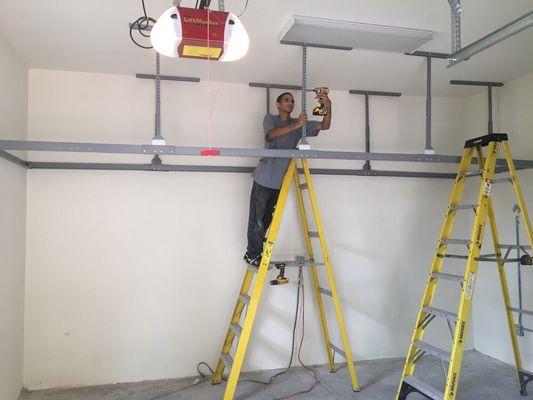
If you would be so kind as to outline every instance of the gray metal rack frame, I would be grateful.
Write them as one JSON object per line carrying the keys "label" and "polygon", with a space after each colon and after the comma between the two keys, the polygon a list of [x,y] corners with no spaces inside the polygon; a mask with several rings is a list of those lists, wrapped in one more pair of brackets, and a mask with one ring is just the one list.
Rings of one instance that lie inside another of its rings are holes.
{"label": "gray metal rack frame", "polygon": [[[205,149],[198,147],[160,145],[59,142],[16,140],[0,140],[0,157],[23,168],[32,169],[82,169],[105,170],[154,171],[226,172],[250,173],[254,168],[239,166],[193,165],[180,165],[164,164],[159,156],[201,156],[200,152]],[[398,93],[357,90],[351,90],[351,94],[364,94],[366,102],[366,152],[299,150],[278,150],[239,148],[218,148],[221,157],[268,157],[351,160],[365,161],[365,166],[361,169],[313,169],[314,174],[369,176],[382,176],[453,179],[455,174],[435,172],[372,170],[369,161],[381,161],[423,163],[446,163],[455,164],[460,162],[460,156],[433,154],[431,143],[431,58],[448,59],[448,54],[425,52],[415,52],[409,55],[425,57],[427,61],[426,132],[426,154],[384,153],[370,153],[370,136],[368,116],[368,95],[396,96]],[[152,155],[152,161],[148,164],[65,162],[37,162],[24,160],[10,153],[17,150],[24,151],[63,152],[117,154],[137,154]],[[267,83],[250,83],[250,87],[261,87],[266,89],[266,111],[270,113],[270,89],[302,90],[302,104],[305,104],[307,77],[307,49],[313,47],[342,50],[352,49],[306,43],[281,43],[302,47],[302,85],[283,85]],[[159,57],[156,55],[156,75],[136,74],[138,79],[154,79],[156,83],[155,104],[155,139],[161,139],[160,84],[161,80],[192,82],[199,82],[200,78],[161,75]],[[533,160],[515,160],[517,169],[533,168]],[[499,160],[499,172],[505,171],[505,160]],[[305,144],[305,133],[302,138]]]}

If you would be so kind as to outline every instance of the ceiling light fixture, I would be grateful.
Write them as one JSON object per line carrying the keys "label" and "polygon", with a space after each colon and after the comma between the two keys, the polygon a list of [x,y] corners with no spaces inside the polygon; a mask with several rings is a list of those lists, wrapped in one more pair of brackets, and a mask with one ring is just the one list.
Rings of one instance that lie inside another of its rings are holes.
{"label": "ceiling light fixture", "polygon": [[415,51],[435,38],[435,33],[431,31],[383,25],[310,17],[294,15],[287,23],[281,33],[280,39],[282,44],[291,44],[306,45],[310,47],[322,47],[349,50],[357,48],[408,53]]}

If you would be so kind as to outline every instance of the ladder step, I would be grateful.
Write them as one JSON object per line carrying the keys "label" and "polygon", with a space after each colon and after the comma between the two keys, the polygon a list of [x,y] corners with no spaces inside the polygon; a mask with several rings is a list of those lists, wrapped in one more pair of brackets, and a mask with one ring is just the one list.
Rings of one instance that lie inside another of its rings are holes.
{"label": "ladder step", "polygon": [[308,189],[308,185],[307,183],[303,183],[301,184],[300,185],[300,189],[303,190]]}
{"label": "ladder step", "polygon": [[476,211],[477,207],[477,204],[465,204],[463,205],[452,205],[450,206],[450,210],[454,211],[459,210],[471,209],[475,211]]}
{"label": "ladder step", "polygon": [[435,279],[442,279],[452,281],[456,281],[462,283],[464,279],[463,276],[445,273],[433,273],[432,276]]}
{"label": "ladder step", "polygon": [[346,353],[338,347],[333,344],[330,342],[329,344],[330,348],[336,352],[338,354],[339,354],[346,359]]}
{"label": "ladder step", "polygon": [[328,296],[333,297],[332,294],[333,293],[329,290],[321,287],[318,287],[319,292],[323,294],[328,295]]}
{"label": "ladder step", "polygon": [[239,325],[235,323],[231,323],[233,324],[230,324],[230,329],[234,332],[237,337],[241,337],[240,336],[242,332],[242,327]]}
{"label": "ladder step", "polygon": [[461,172],[459,176],[464,177],[469,178],[467,177],[481,176],[483,175],[484,171],[483,169],[479,169],[481,170],[476,170]]}
{"label": "ladder step", "polygon": [[449,254],[441,255],[443,254],[438,254],[437,257],[442,258],[462,259],[468,259],[468,256],[464,255]]}
{"label": "ladder step", "polygon": [[423,382],[419,379],[413,376],[409,376],[404,378],[404,382],[419,392],[433,400],[441,400],[444,398],[444,394],[435,388]]}
{"label": "ladder step", "polygon": [[447,352],[436,347],[432,345],[422,341],[415,341],[413,344],[416,348],[428,354],[434,355],[444,361],[449,362],[451,357],[451,353]]}
{"label": "ladder step", "polygon": [[511,177],[503,177],[505,178],[501,178],[493,179],[492,183],[501,183],[508,182],[512,183],[513,182],[513,178]]}
{"label": "ladder step", "polygon": [[529,315],[533,316],[533,311],[530,311],[522,309],[511,307],[509,307],[509,311],[510,311],[525,315]]}
{"label": "ladder step", "polygon": [[476,147],[478,148],[485,147],[495,142],[503,142],[508,140],[508,135],[503,133],[497,134],[499,133],[489,133],[489,134],[471,139],[467,140],[465,143],[465,148],[472,148]]}
{"label": "ladder step", "polygon": [[[253,273],[258,273],[259,271],[259,266],[256,266],[248,264],[246,266],[247,270]],[[269,263],[268,268],[269,271],[275,267],[274,263]]]}
{"label": "ladder step", "polygon": [[501,249],[518,249],[527,250],[531,250],[531,246],[527,245],[512,245],[500,244],[498,247]]}
{"label": "ladder step", "polygon": [[222,353],[221,355],[221,359],[228,370],[232,370],[231,369],[233,362],[233,358],[227,353]]}
{"label": "ladder step", "polygon": [[245,304],[248,305],[250,301],[250,296],[246,294],[241,294],[243,295],[239,295],[239,300]]}
{"label": "ladder step", "polygon": [[477,261],[488,262],[493,262],[505,264],[506,263],[510,263],[519,262],[522,260],[520,259],[508,259],[500,258],[500,259],[492,257],[485,256],[481,256],[476,258]]}
{"label": "ladder step", "polygon": [[424,306],[423,311],[429,314],[433,315],[447,319],[451,321],[456,321],[458,318],[458,314],[454,313],[448,311],[433,307],[425,307]]}
{"label": "ladder step", "polygon": [[457,239],[450,238],[446,239],[442,239],[441,238],[440,243],[447,244],[453,244],[470,246],[471,242],[469,239]]}
{"label": "ladder step", "polygon": [[310,231],[308,232],[310,237],[313,238],[317,238],[319,237],[319,233],[316,231]]}

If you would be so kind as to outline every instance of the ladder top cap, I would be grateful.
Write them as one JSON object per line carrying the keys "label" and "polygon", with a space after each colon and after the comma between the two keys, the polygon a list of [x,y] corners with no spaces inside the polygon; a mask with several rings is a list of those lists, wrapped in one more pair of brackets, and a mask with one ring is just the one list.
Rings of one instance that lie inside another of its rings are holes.
{"label": "ladder top cap", "polygon": [[496,142],[507,141],[508,139],[508,135],[504,133],[498,133],[496,134],[491,134],[483,136],[468,140],[465,143],[465,148],[473,147],[478,146],[486,146],[491,142]]}

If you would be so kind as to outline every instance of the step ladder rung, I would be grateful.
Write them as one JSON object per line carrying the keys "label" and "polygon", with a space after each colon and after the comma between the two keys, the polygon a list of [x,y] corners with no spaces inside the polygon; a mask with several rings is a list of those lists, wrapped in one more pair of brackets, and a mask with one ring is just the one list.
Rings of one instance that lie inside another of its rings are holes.
{"label": "step ladder rung", "polygon": [[228,370],[232,370],[231,369],[233,362],[233,358],[227,353],[222,353],[221,355],[221,359],[224,364]]}
{"label": "step ladder rung", "polygon": [[527,245],[514,245],[500,244],[498,247],[501,249],[518,249],[527,250],[531,250],[531,246]]}
{"label": "step ladder rung", "polygon": [[518,308],[513,307],[509,307],[509,311],[515,312],[524,315],[528,315],[533,316],[533,311],[526,310]]}
{"label": "step ladder rung", "polygon": [[522,260],[514,258],[513,259],[507,258],[500,258],[500,259],[493,257],[485,256],[481,256],[476,258],[477,261],[486,262],[493,262],[505,264],[506,263],[512,263],[519,262]]}
{"label": "step ladder rung", "polygon": [[303,183],[301,184],[300,185],[300,189],[303,190],[308,189],[308,185],[307,183]]}
{"label": "step ladder rung", "polygon": [[346,359],[346,353],[341,349],[330,342],[329,344],[330,348],[336,352],[336,353],[340,355]]}
{"label": "step ladder rung", "polygon": [[445,244],[462,245],[470,246],[471,242],[469,239],[460,239],[449,238],[445,239],[441,239],[440,242],[441,243]]}
{"label": "step ladder rung", "polygon": [[470,209],[476,211],[477,207],[477,204],[464,204],[462,205],[452,205],[450,206],[450,210],[454,211],[459,210],[466,210]]}
{"label": "step ladder rung", "polygon": [[[522,259],[512,258],[513,259],[507,258],[501,258],[499,259],[494,256],[496,255],[482,255],[480,256],[475,258],[476,261],[486,262],[490,262],[503,263],[503,264],[508,263],[520,262],[521,260]],[[441,254],[437,254],[437,257],[441,258],[460,259],[465,259],[465,260],[469,258],[469,256],[465,255],[447,254],[443,255]]]}
{"label": "step ladder rung", "polygon": [[433,273],[432,276],[435,279],[442,279],[452,281],[456,281],[462,283],[464,279],[463,276],[445,273]]}
{"label": "step ladder rung", "polygon": [[248,305],[250,301],[250,296],[246,294],[241,294],[243,295],[239,295],[239,300],[245,304]]}
{"label": "step ladder rung", "polygon": [[444,394],[437,389],[424,382],[417,378],[413,376],[409,376],[404,378],[404,382],[424,395],[429,398],[433,400],[441,400],[444,398]]}
{"label": "step ladder rung", "polygon": [[468,256],[466,255],[448,254],[442,255],[443,254],[438,254],[437,257],[442,258],[460,259],[468,259]]}
{"label": "step ladder rung", "polygon": [[329,290],[319,286],[318,288],[319,292],[323,294],[328,296],[333,297],[332,292]]}
{"label": "step ladder rung", "polygon": [[480,170],[474,170],[461,172],[459,176],[464,177],[469,178],[467,177],[482,176],[484,172],[484,170],[483,169],[478,169]]}
{"label": "step ladder rung", "polygon": [[[258,273],[259,271],[260,266],[256,266],[248,264],[247,264],[246,268],[251,272],[254,273]],[[268,270],[270,270],[274,268],[274,263],[269,263],[268,268]]]}
{"label": "step ladder rung", "polygon": [[413,344],[416,348],[426,353],[427,354],[433,355],[439,358],[444,361],[449,362],[451,357],[451,353],[445,351],[438,348],[437,347],[422,341],[415,341]]}
{"label": "step ladder rung", "polygon": [[432,315],[450,320],[451,321],[455,321],[458,319],[458,315],[455,313],[433,307],[424,307],[423,310],[425,312]]}
{"label": "step ladder rung", "polygon": [[513,178],[511,177],[505,177],[503,178],[499,178],[493,179],[492,183],[501,183],[508,182],[512,183],[513,182]]}
{"label": "step ladder rung", "polygon": [[309,231],[308,234],[309,232],[309,237],[314,238],[319,238],[319,233],[316,231]]}
{"label": "step ladder rung", "polygon": [[236,323],[232,323],[231,325],[230,323],[230,329],[234,332],[237,337],[241,337],[240,336],[242,332],[242,327]]}

